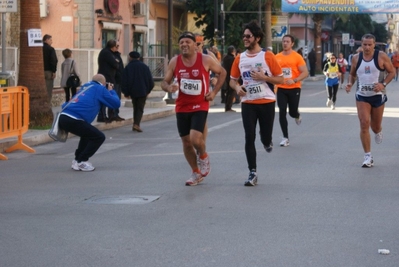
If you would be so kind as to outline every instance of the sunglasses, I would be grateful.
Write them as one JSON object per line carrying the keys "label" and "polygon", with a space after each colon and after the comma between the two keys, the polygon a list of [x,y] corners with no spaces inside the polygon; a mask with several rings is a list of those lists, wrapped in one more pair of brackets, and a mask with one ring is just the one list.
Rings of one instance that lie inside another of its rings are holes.
{"label": "sunglasses", "polygon": [[254,36],[253,34],[243,34],[242,36],[243,40],[244,38],[248,39]]}

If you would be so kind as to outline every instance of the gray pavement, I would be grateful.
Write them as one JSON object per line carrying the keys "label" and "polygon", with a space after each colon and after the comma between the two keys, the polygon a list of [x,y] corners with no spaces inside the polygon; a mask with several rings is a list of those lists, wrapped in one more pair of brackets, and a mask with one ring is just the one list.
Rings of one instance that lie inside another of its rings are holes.
{"label": "gray pavement", "polygon": [[[395,90],[398,84],[394,82],[387,87],[389,100],[386,106],[383,124],[384,140],[380,145],[372,144],[375,166],[369,169],[361,168],[363,153],[359,138],[359,124],[356,113],[354,94],[339,90],[336,111],[325,107],[326,95],[322,81],[306,81],[303,86],[300,108],[303,120],[299,127],[289,118],[290,147],[278,147],[281,133],[276,112],[273,136],[275,146],[272,153],[265,152],[258,138],[256,142],[259,183],[256,187],[243,187],[248,173],[244,149],[244,137],[239,104],[232,107],[238,112],[224,113],[219,98],[211,108],[208,119],[209,134],[207,140],[207,150],[211,158],[212,171],[202,184],[195,187],[183,186],[190,172],[182,151],[181,141],[177,133],[175,115],[142,122],[143,133],[132,132],[130,125],[105,130],[107,140],[90,161],[97,167],[94,172],[76,172],[69,168],[79,139],[71,136],[66,143],[53,142],[35,146],[36,153],[16,152],[7,154],[9,160],[0,162],[0,267],[33,266],[120,266],[201,267],[205,266],[226,267],[268,266],[279,267],[377,267],[397,267],[399,260],[399,207],[398,166],[397,162],[399,123],[399,91]],[[390,255],[378,255],[378,249],[390,249]]]}

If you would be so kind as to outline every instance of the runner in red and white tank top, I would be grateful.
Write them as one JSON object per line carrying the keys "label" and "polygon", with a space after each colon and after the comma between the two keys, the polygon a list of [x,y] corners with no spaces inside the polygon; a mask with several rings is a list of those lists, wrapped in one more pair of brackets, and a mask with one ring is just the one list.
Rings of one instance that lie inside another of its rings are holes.
{"label": "runner in red and white tank top", "polygon": [[[204,133],[209,107],[209,102],[213,100],[225,81],[226,76],[226,72],[219,62],[210,57],[209,55],[198,53],[195,35],[190,32],[183,32],[179,38],[179,46],[181,54],[172,58],[169,63],[164,79],[161,84],[162,89],[169,93],[179,92],[176,102],[176,113],[177,127],[182,141],[184,154],[186,159],[192,170],[192,174],[186,182],[186,186],[193,186],[202,182],[205,176],[209,175],[210,169],[210,164],[209,157],[206,151],[206,142],[204,137]],[[209,72],[211,71],[220,77],[211,92],[209,88]],[[172,83],[173,79],[178,81]],[[199,158],[197,164],[197,154]]]}
{"label": "runner in red and white tank top", "polygon": [[209,101],[205,100],[205,95],[210,92],[209,87],[209,72],[205,70],[202,60],[202,54],[197,52],[196,56],[196,60],[193,66],[189,67],[185,66],[182,60],[182,55],[178,55],[176,65],[174,72],[174,77],[177,78],[179,86],[179,96],[176,100],[176,112],[178,112],[209,111]]}

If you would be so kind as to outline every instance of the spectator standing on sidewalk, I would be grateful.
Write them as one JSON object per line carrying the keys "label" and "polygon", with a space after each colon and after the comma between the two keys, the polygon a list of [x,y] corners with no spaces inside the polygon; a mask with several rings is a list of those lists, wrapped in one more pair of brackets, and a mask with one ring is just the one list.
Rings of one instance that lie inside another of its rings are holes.
{"label": "spectator standing on sidewalk", "polygon": [[[117,45],[116,40],[109,40],[106,45],[106,47],[101,50],[98,57],[98,74],[102,74],[105,78],[107,83],[111,83],[113,86],[116,82],[115,80],[116,72],[119,67],[119,60],[115,57],[114,52],[117,51],[116,45]],[[97,122],[105,122],[107,123],[112,121],[107,117],[106,111],[106,107],[102,104],[97,117]]]}
{"label": "spectator standing on sidewalk", "polygon": [[[283,82],[283,75],[282,70],[274,54],[268,50],[263,52],[261,45],[264,35],[256,21],[252,21],[245,25],[242,38],[246,51],[236,56],[231,69],[231,75],[230,86],[235,89],[240,96],[242,96],[241,112],[243,125],[245,133],[245,150],[249,171],[249,175],[244,184],[246,186],[255,186],[258,180],[255,142],[256,138],[256,128],[258,121],[260,128],[260,138],[266,152],[270,153],[273,148],[272,136],[275,113],[275,103],[276,99],[274,91],[274,85]],[[243,81],[242,85],[238,85],[238,80],[241,76]]]}
{"label": "spectator standing on sidewalk", "polygon": [[[209,157],[206,151],[206,144],[204,136],[204,132],[209,108],[209,102],[213,100],[223,84],[226,77],[226,72],[218,61],[210,56],[197,51],[196,36],[190,32],[184,32],[178,37],[178,42],[181,53],[170,60],[164,79],[161,85],[162,89],[167,92],[173,93],[179,90],[178,96],[176,100],[176,110],[177,126],[182,142],[184,155],[192,171],[191,177],[186,182],[186,186],[194,186],[202,182],[205,176],[209,175],[210,169],[210,164]],[[210,70],[219,76],[212,92],[210,89],[209,74]],[[197,153],[199,156],[199,167],[197,164]]]}
{"label": "spectator standing on sidewalk", "polygon": [[[119,44],[117,43],[115,52],[113,52],[115,57],[118,61],[119,65],[118,69],[116,70],[115,79],[114,89],[120,99],[121,99],[121,91],[122,75],[124,68],[124,66],[123,61],[121,57],[121,53],[118,51],[119,47]],[[109,121],[122,121],[126,119],[120,117],[119,114],[119,108],[117,109],[109,109],[108,107],[108,117]]]}
{"label": "spectator standing on sidewalk", "polygon": [[302,56],[293,50],[294,42],[295,38],[291,35],[284,35],[282,41],[283,51],[277,54],[276,58],[282,69],[284,77],[284,82],[276,85],[277,89],[277,102],[279,109],[279,120],[283,136],[283,137],[279,145],[285,147],[289,145],[287,110],[288,107],[290,117],[294,118],[297,125],[301,124],[302,119],[298,109],[300,98],[302,82],[309,75],[306,63]]}
{"label": "spectator standing on sidewalk", "polygon": [[369,127],[375,134],[375,141],[377,144],[381,143],[383,138],[382,129],[382,122],[385,103],[387,101],[386,86],[391,82],[395,75],[395,71],[389,58],[386,53],[375,49],[375,37],[371,34],[366,34],[361,38],[362,51],[352,57],[352,66],[350,72],[349,81],[345,89],[349,93],[355,81],[357,80],[356,93],[355,93],[358,116],[360,123],[360,137],[365,155],[362,167],[372,167],[374,163],[371,151],[370,136]]}
{"label": "spectator standing on sidewalk", "polygon": [[58,61],[55,50],[52,46],[52,36],[47,34],[46,33],[43,37],[43,56],[44,70],[46,86],[48,97],[49,103],[51,107],[52,93],[54,86],[54,80],[56,76],[57,66]]}
{"label": "spectator standing on sidewalk", "polygon": [[143,63],[140,59],[140,55],[137,51],[133,51],[129,53],[129,62],[123,71],[122,78],[122,91],[125,97],[130,98],[132,102],[133,108],[133,122],[132,131],[141,132],[140,123],[142,118],[147,97],[150,93],[154,87],[154,83],[152,75],[150,70],[148,66]]}
{"label": "spectator standing on sidewalk", "polygon": [[[72,162],[71,169],[78,171],[94,171],[95,167],[88,161],[96,152],[105,140],[105,135],[99,130],[91,124],[95,118],[100,108],[101,104],[109,107],[110,108],[118,108],[120,105],[120,100],[110,84],[106,89],[106,80],[104,76],[100,74],[93,75],[92,81],[82,85],[78,93],[69,103],[65,102],[62,107],[68,104],[68,105],[62,112],[59,119],[59,127],[75,135],[81,137],[78,146],[75,152],[75,158]],[[85,91],[83,93],[79,94],[81,91]]]}
{"label": "spectator standing on sidewalk", "polygon": [[73,60],[72,56],[72,52],[70,49],[66,49],[62,51],[62,53],[65,59],[63,63],[61,65],[61,87],[63,87],[65,92],[65,101],[68,102],[76,93],[77,88],[75,87],[68,87],[67,82],[67,81],[71,74],[73,74],[80,78],[80,76],[78,72],[77,63]]}
{"label": "spectator standing on sidewalk", "polygon": [[231,87],[230,86],[230,74],[231,68],[235,58],[236,50],[234,46],[229,46],[227,50],[227,54],[223,59],[223,66],[226,71],[226,77],[224,87],[226,88],[225,105],[225,112],[234,112],[236,111],[232,109],[233,102],[235,95],[235,89]]}
{"label": "spectator standing on sidewalk", "polygon": [[316,63],[317,62],[315,49],[313,47],[308,55],[309,66],[310,70],[309,70],[311,78],[312,77],[316,76],[315,75]]}

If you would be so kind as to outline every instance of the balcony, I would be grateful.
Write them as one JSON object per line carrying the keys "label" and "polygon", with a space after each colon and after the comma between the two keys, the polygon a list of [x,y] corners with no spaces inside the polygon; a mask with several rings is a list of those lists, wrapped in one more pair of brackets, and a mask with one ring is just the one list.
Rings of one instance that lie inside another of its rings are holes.
{"label": "balcony", "polygon": [[[173,0],[173,6],[178,7],[184,7],[185,9],[186,3],[188,1],[184,0]],[[168,0],[153,0],[153,3],[160,4],[168,5]]]}

